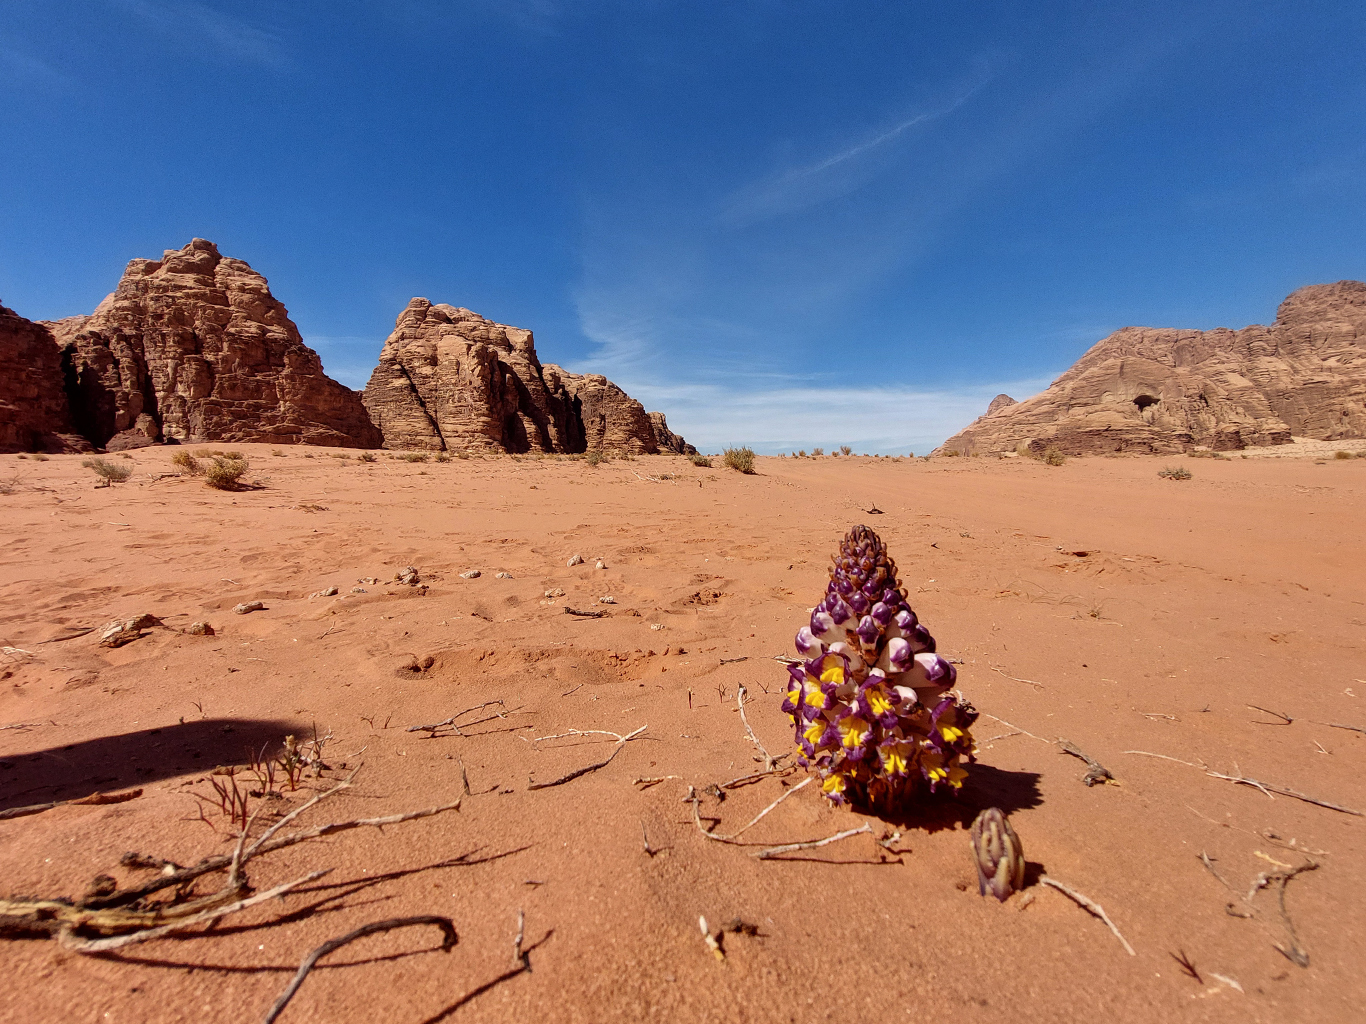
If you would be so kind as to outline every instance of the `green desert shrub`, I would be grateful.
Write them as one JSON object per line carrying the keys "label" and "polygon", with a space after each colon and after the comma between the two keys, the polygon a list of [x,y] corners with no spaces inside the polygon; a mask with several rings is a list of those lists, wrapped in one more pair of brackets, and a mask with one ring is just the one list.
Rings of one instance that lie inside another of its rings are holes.
{"label": "green desert shrub", "polygon": [[744,474],[751,474],[755,472],[754,465],[755,453],[748,447],[726,448],[723,454],[724,464],[728,467],[736,470]]}
{"label": "green desert shrub", "polygon": [[695,466],[705,468],[712,468],[712,463],[710,457],[700,454],[694,454],[690,456],[691,463]]}
{"label": "green desert shrub", "polygon": [[585,460],[589,465],[595,467],[605,460],[605,457],[601,451],[595,450],[586,453]]}
{"label": "green desert shrub", "polygon": [[113,483],[126,481],[132,474],[134,467],[114,463],[101,458],[87,458],[82,461],[82,466],[91,470],[108,485]]}
{"label": "green desert shrub", "polygon": [[1192,476],[1191,472],[1183,467],[1166,466],[1158,472],[1159,477],[1172,480],[1190,480]]}
{"label": "green desert shrub", "polygon": [[240,479],[249,467],[248,461],[239,454],[238,458],[226,456],[214,456],[210,464],[204,468],[205,481],[208,486],[223,490],[238,490],[241,486]]}

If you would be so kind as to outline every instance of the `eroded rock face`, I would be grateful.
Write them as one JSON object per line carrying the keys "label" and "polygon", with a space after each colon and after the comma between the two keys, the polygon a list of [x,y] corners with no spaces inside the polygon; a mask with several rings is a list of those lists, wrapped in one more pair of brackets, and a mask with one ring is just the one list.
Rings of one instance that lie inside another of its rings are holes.
{"label": "eroded rock face", "polygon": [[385,448],[442,451],[578,453],[593,450],[621,454],[651,454],[659,449],[651,419],[643,407],[602,376],[573,374],[553,364],[539,364],[531,331],[492,322],[469,310],[414,297],[398,319],[362,397],[371,418],[383,434]]}
{"label": "eroded rock face", "polygon": [[1174,453],[1198,447],[1235,451],[1246,446],[1288,443],[1292,435],[1326,440],[1366,437],[1366,282],[1344,281],[1298,289],[1281,304],[1273,325],[1205,331],[1127,327],[1100,341],[1041,395],[1004,407],[994,400],[987,414],[944,443],[937,453],[955,451],[964,454],[1011,451],[1024,444],[1037,453],[1050,445],[1074,455],[1114,452]]}
{"label": "eroded rock face", "polygon": [[91,315],[48,324],[59,346],[72,417],[79,432],[95,444],[114,450],[165,440],[294,443],[370,448],[379,446],[381,439],[356,393],[325,376],[317,354],[305,344],[283,305],[272,296],[265,278],[243,261],[222,257],[212,242],[197,238],[180,250],[168,250],[160,260],[131,260],[117,288]]}
{"label": "eroded rock face", "polygon": [[690,455],[697,454],[697,449],[669,429],[664,413],[651,411],[648,415],[653,429],[658,451],[682,455]]}
{"label": "eroded rock face", "polygon": [[73,431],[67,397],[63,388],[59,353],[47,326],[29,321],[0,304],[0,453],[60,451],[73,449],[70,437]]}

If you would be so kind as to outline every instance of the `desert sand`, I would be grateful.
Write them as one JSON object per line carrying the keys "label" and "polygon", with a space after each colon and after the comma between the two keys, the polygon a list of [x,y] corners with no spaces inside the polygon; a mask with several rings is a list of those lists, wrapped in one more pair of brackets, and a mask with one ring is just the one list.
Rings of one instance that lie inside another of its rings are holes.
{"label": "desert sand", "polygon": [[[70,805],[0,822],[0,896],[80,897],[102,872],[126,887],[153,873],[118,865],[127,850],[184,864],[234,849],[234,828],[190,794],[211,795],[211,771],[292,735],[330,734],[322,776],[253,803],[257,830],[358,769],[351,786],[300,817],[301,826],[462,803],[458,811],[300,844],[250,864],[258,891],[324,868],[331,874],[218,923],[95,958],[44,939],[6,940],[3,1021],[260,1021],[311,948],[370,921],[425,913],[450,917],[460,941],[444,953],[435,927],[405,928],[359,940],[322,959],[279,1019],[283,1021],[1317,1021],[1359,1021],[1365,992],[1366,904],[1356,895],[1366,867],[1365,818],[1206,774],[1246,777],[1360,812],[1366,797],[1366,458],[1082,458],[1054,468],[1029,459],[760,458],[753,477],[663,456],[591,464],[552,457],[360,462],[351,451],[244,445],[260,488],[228,493],[171,473],[174,448],[138,449],[130,481],[97,490],[78,456],[0,459],[0,642],[0,809],[141,788],[142,796],[114,805]],[[958,687],[979,709],[976,762],[962,791],[890,821],[831,806],[808,785],[730,845],[700,835],[685,795],[694,786],[703,824],[729,835],[805,777],[799,768],[714,794],[706,788],[759,770],[736,703],[770,753],[794,749],[780,704],[793,635],[823,591],[829,559],[844,531],[863,521],[886,539],[915,609],[959,668]],[[1003,903],[978,895],[966,828],[989,805],[1009,813],[1030,864],[1025,890]],[[116,650],[97,643],[105,623],[148,613],[165,622]],[[752,856],[766,846],[823,838],[867,823],[873,832],[772,860]],[[758,934],[726,933],[722,960],[704,944],[697,918],[755,924]],[[543,737],[589,729],[629,736],[609,764],[552,788],[531,788],[607,758],[612,736]],[[1046,874],[1099,903],[1136,956],[1098,919],[1038,878]],[[1087,765],[1059,749],[1061,736],[1107,767],[1116,784],[1082,785]],[[434,735],[406,730],[501,700]],[[1245,900],[1256,879],[1314,863],[1283,886],[1274,880]],[[513,971],[519,912],[529,971]],[[1185,465],[1193,480],[1159,479],[1166,464]],[[413,565],[419,585],[390,582]],[[202,619],[215,636],[182,632]]]}

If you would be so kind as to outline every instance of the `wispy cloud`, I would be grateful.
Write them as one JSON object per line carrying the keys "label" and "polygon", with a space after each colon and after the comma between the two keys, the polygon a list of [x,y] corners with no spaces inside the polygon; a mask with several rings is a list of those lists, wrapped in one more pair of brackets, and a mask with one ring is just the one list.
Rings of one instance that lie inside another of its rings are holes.
{"label": "wispy cloud", "polygon": [[857,451],[882,454],[916,452],[923,455],[985,412],[987,404],[998,394],[1006,393],[1020,401],[1046,388],[1051,378],[1035,378],[946,389],[817,387],[795,386],[740,390],[713,385],[658,386],[643,382],[629,384],[626,390],[650,409],[665,408],[671,428],[705,451],[716,451],[726,446],[744,444],[765,455],[819,446],[831,450],[846,443]]}
{"label": "wispy cloud", "polygon": [[171,37],[200,44],[207,42],[228,59],[271,66],[285,64],[285,54],[281,39],[275,34],[238,17],[228,14],[201,0],[111,0],[114,6],[141,20],[157,31]]}
{"label": "wispy cloud", "polygon": [[76,84],[72,78],[49,63],[11,42],[0,41],[0,79],[7,79],[12,83],[49,92],[64,92]]}

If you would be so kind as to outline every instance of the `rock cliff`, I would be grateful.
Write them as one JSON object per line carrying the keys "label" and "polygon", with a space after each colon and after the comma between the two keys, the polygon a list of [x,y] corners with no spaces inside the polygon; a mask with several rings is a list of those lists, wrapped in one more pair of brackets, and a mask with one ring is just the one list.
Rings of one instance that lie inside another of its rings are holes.
{"label": "rock cliff", "polygon": [[51,333],[45,325],[31,322],[0,304],[0,453],[79,450],[83,445],[74,437],[68,401],[64,388],[59,353]]}
{"label": "rock cliff", "polygon": [[[492,322],[469,310],[414,297],[397,319],[395,329],[386,341],[362,398],[372,420],[382,432],[386,449],[574,453],[593,450],[617,454],[645,454],[660,451],[654,425],[643,407],[602,376],[573,374],[553,364],[539,363],[531,331]],[[671,444],[687,444],[670,433]]]}
{"label": "rock cliff", "polygon": [[662,412],[649,412],[648,416],[652,426],[657,446],[660,452],[684,455],[692,455],[697,454],[697,449],[669,429],[665,416]]}
{"label": "rock cliff", "polygon": [[984,416],[945,442],[937,452],[966,454],[1011,451],[1024,444],[1037,453],[1052,445],[1067,454],[1126,452],[1174,453],[1201,446],[1219,450],[1287,443],[1292,435],[1326,440],[1366,437],[1366,282],[1343,281],[1300,288],[1281,303],[1273,325],[1207,331],[1127,327],[1101,340],[1043,393],[1013,405],[996,398]]}
{"label": "rock cliff", "polygon": [[243,261],[222,257],[212,242],[197,238],[180,250],[167,250],[161,260],[131,260],[116,290],[90,315],[47,324],[58,344],[72,418],[78,431],[96,445],[115,450],[164,440],[299,443],[369,448],[379,446],[380,438],[356,393],[324,375],[318,355],[305,344],[283,305],[271,294],[265,278]]}

